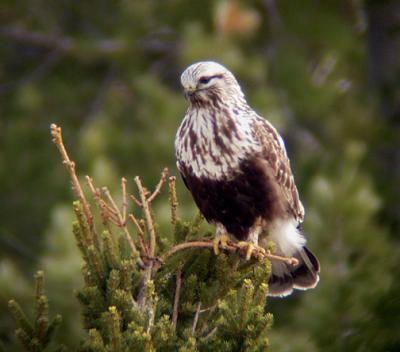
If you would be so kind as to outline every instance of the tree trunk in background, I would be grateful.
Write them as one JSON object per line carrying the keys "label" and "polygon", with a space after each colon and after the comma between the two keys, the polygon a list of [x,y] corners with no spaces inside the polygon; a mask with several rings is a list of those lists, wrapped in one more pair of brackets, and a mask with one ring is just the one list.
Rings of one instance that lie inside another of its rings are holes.
{"label": "tree trunk in background", "polygon": [[386,197],[383,213],[384,220],[389,223],[394,233],[398,233],[400,229],[400,156],[400,1],[396,0],[389,1],[375,0],[366,1],[366,8],[368,20],[368,39],[371,83],[378,94],[383,115],[385,128],[379,140],[378,150],[378,156],[374,162],[377,167],[377,177]]}

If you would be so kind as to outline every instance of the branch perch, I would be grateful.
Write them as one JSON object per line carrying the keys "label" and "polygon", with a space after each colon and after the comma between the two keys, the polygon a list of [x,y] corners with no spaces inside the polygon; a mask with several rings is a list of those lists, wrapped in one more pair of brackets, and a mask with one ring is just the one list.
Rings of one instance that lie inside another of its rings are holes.
{"label": "branch perch", "polygon": [[[212,240],[203,240],[201,241],[192,241],[179,244],[171,248],[159,258],[159,261],[163,263],[172,255],[177,252],[185,249],[194,248],[207,248],[212,249],[214,245]],[[293,266],[298,265],[298,260],[293,257],[284,257],[268,253],[263,253],[255,248],[252,253],[252,258],[257,259],[266,258],[281,261]],[[243,249],[236,243],[229,240],[225,246],[220,245],[220,250],[226,250],[230,252],[237,252]]]}

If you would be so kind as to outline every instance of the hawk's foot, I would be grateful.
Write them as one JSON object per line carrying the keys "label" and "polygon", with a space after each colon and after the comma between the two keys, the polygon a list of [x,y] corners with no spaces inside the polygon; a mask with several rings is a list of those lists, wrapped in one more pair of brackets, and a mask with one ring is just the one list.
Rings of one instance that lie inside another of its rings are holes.
{"label": "hawk's foot", "polygon": [[219,245],[220,247],[220,244],[223,249],[227,244],[227,243],[230,239],[228,235],[227,234],[223,234],[219,235],[217,234],[214,239],[213,242],[213,249],[215,254],[218,255],[219,253]]}
{"label": "hawk's foot", "polygon": [[245,259],[248,260],[250,260],[253,252],[255,251],[259,252],[264,255],[266,253],[265,249],[251,242],[243,241],[241,241],[237,243],[237,244],[240,249],[246,248],[246,255]]}

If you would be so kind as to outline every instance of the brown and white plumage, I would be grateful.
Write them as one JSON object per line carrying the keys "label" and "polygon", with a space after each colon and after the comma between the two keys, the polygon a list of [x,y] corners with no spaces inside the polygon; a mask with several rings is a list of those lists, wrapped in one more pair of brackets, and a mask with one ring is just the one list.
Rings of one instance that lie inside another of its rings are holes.
{"label": "brown and white plumage", "polygon": [[283,296],[291,293],[293,288],[304,289],[315,287],[318,281],[319,264],[314,255],[305,247],[306,241],[299,228],[304,218],[304,209],[298,194],[283,140],[273,126],[249,107],[238,83],[233,74],[220,64],[213,62],[199,62],[188,67],[180,77],[189,105],[186,115],[176,135],[175,146],[178,167],[187,186],[200,210],[208,221],[216,225],[218,235],[226,232],[242,241],[248,241],[257,244],[270,240],[275,241],[278,254],[297,257],[299,264],[296,268],[281,262],[273,261],[270,283],[270,294]]}

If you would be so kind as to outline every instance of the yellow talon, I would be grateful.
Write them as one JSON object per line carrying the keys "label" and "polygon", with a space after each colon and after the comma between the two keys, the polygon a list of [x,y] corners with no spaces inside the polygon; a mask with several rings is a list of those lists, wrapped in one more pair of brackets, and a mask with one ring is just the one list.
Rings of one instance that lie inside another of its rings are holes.
{"label": "yellow talon", "polygon": [[227,234],[224,234],[220,235],[216,235],[216,236],[213,241],[213,249],[215,254],[218,255],[219,253],[219,246],[221,245],[222,248],[224,248],[229,240],[230,239],[228,235]]}
{"label": "yellow talon", "polygon": [[240,249],[245,248],[246,248],[246,255],[245,259],[250,261],[253,251],[255,251],[255,250],[262,253],[263,255],[266,253],[264,248],[261,247],[252,243],[252,242],[241,241],[237,243]]}

